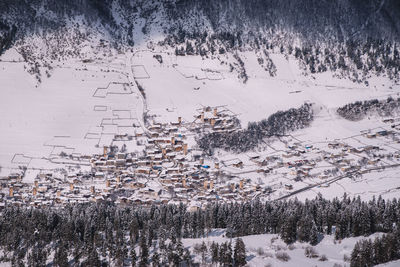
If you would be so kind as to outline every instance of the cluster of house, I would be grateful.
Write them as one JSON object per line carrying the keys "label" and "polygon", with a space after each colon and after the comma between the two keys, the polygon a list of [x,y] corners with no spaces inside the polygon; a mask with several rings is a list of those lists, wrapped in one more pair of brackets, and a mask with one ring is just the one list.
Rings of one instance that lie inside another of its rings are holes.
{"label": "cluster of house", "polygon": [[[283,166],[293,170],[289,172],[295,180],[313,177],[322,179],[323,180],[340,174],[357,173],[361,174],[364,173],[363,169],[368,168],[375,167],[382,164],[382,159],[388,156],[400,159],[400,153],[396,152],[392,153],[384,153],[379,146],[373,145],[365,145],[358,147],[354,147],[342,141],[334,141],[327,144],[328,149],[323,149],[315,148],[311,145],[302,146],[298,143],[288,146],[289,150],[285,151],[281,157],[275,157],[280,161],[269,171],[272,171]],[[374,133],[367,132],[360,135],[366,138],[389,137],[394,134],[392,131],[383,130],[379,130]],[[312,157],[307,156],[308,152],[311,152]],[[331,166],[328,168],[321,166]],[[288,185],[287,188],[293,188]]]}
{"label": "cluster of house", "polygon": [[[75,187],[74,184],[85,179],[89,179],[89,175],[80,175],[75,177],[75,179],[68,183],[69,177],[62,177],[60,173],[49,171],[44,171],[37,176],[33,184],[22,183],[23,175],[19,174],[14,174],[7,177],[6,183],[2,183],[1,200],[3,207],[6,202],[22,205],[41,206],[53,206],[59,204],[70,202],[87,202],[87,200],[91,198],[93,189],[83,185]],[[79,191],[79,196],[77,195],[77,191]]]}
{"label": "cluster of house", "polygon": [[[202,131],[207,132],[229,132],[237,130],[238,126],[235,115],[226,109],[206,107],[199,110],[192,121],[184,121],[179,117],[176,122],[164,123],[153,122],[146,126],[144,133],[129,139],[125,142],[135,142],[139,137],[145,140],[143,151],[131,153],[112,145],[103,147],[103,153],[89,156],[91,170],[87,172],[58,170],[41,172],[31,184],[23,183],[23,174],[15,174],[1,179],[0,207],[8,202],[38,206],[49,205],[61,205],[71,202],[82,202],[111,200],[121,204],[139,204],[144,205],[181,202],[187,203],[190,209],[197,209],[207,202],[222,201],[245,201],[261,194],[267,194],[273,191],[271,187],[262,185],[253,179],[245,178],[247,173],[253,173],[262,177],[268,183],[268,175],[284,173],[289,180],[283,187],[287,190],[292,190],[295,181],[312,177],[324,179],[337,175],[338,170],[342,173],[360,171],[363,167],[355,159],[360,158],[365,159],[364,165],[378,165],[382,156],[378,153],[380,148],[376,146],[367,145],[357,149],[343,142],[335,141],[327,144],[327,149],[316,148],[312,145],[305,145],[300,142],[286,142],[286,149],[269,156],[257,154],[249,157],[250,165],[238,159],[229,163],[205,157],[202,151],[197,149],[194,143],[194,132]],[[392,131],[380,130],[375,133],[362,133],[366,138],[387,137],[393,135]],[[232,172],[232,168],[240,170],[243,175]],[[331,168],[320,168],[327,163]],[[400,158],[400,154],[396,154],[395,158]]]}
{"label": "cluster of house", "polygon": [[[44,205],[54,205],[72,202],[80,202],[112,200],[122,204],[127,203],[146,204],[179,202],[194,203],[207,201],[247,199],[260,188],[242,179],[233,179],[222,170],[218,161],[212,162],[202,156],[202,152],[188,144],[195,141],[187,137],[200,129],[204,131],[229,132],[236,129],[235,115],[224,109],[206,107],[198,111],[193,121],[183,121],[180,116],[176,122],[164,123],[153,122],[147,126],[144,134],[131,139],[133,143],[136,138],[145,138],[146,142],[142,153],[129,153],[125,151],[120,151],[114,146],[104,146],[102,154],[97,154],[90,157],[91,171],[86,173],[78,172],[60,172],[60,170],[40,173],[36,178],[33,184],[22,184],[22,175],[10,176],[4,184],[8,191],[2,189],[4,202],[9,202],[39,206]],[[192,208],[198,208],[197,204]]]}

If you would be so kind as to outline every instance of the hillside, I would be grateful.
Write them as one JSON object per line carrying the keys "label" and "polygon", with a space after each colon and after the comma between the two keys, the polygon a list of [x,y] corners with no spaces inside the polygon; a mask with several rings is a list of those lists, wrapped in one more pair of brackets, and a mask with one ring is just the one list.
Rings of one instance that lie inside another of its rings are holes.
{"label": "hillside", "polygon": [[[392,244],[398,244],[398,205],[400,165],[400,4],[394,0],[341,1],[185,0],[139,1],[109,0],[3,0],[0,4],[0,210],[1,215],[0,262],[6,264],[71,266],[78,262],[91,266],[123,266],[140,260],[142,267],[160,261],[165,265],[231,264],[237,260],[228,241],[241,236],[245,244],[246,260],[250,266],[292,266],[296,263],[321,266],[364,266],[366,261],[378,264],[398,259],[400,254]],[[383,245],[391,254],[380,253]],[[211,255],[216,246],[220,254]]]}
{"label": "hillside", "polygon": [[[175,128],[178,120],[182,122],[177,141],[187,145],[193,164],[200,159],[208,166],[221,163],[227,177],[223,179],[238,184],[247,181],[249,188],[255,185],[264,189],[253,196],[274,199],[294,195],[303,199],[321,192],[330,197],[347,194],[369,198],[375,194],[382,194],[390,198],[400,187],[394,178],[397,174],[397,112],[369,114],[354,122],[342,114],[341,107],[346,106],[346,113],[359,117],[356,105],[348,104],[357,101],[383,101],[398,94],[400,60],[397,36],[398,22],[397,18],[398,6],[394,1],[371,2],[365,5],[352,1],[290,5],[283,1],[277,3],[237,1],[224,2],[168,1],[155,2],[141,1],[40,1],[34,2],[2,1],[2,46],[0,83],[4,85],[1,100],[2,119],[0,176],[21,176],[24,183],[31,184],[39,177],[54,172],[54,177],[83,177],[93,175],[103,168],[92,166],[107,147],[139,161],[147,156],[147,149],[155,141],[141,136],[163,136],[151,132],[159,126]],[[177,165],[175,159],[161,167],[161,178],[168,176],[169,168]],[[201,108],[205,113],[215,108],[213,117],[201,119]],[[226,124],[206,126],[198,122],[219,123],[229,117]],[[384,177],[374,172],[390,166]],[[136,170],[135,161],[129,172],[149,172],[149,170]],[[306,112],[296,114],[296,109],[306,104]],[[306,13],[316,15],[310,20],[302,19]],[[348,12],[335,13],[339,6]],[[288,192],[284,185],[295,190],[295,194]],[[325,4],[330,6],[331,13],[327,14]],[[160,188],[156,181],[151,187]],[[372,168],[357,171],[364,166]],[[114,175],[106,172],[102,177]]]}

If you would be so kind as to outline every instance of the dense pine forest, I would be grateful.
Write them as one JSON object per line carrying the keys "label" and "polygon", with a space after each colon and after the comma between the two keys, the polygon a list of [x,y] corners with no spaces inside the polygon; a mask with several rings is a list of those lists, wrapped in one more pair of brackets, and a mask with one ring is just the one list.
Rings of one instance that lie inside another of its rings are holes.
{"label": "dense pine forest", "polygon": [[[303,0],[294,2],[289,0],[278,1],[270,0],[216,0],[197,1],[193,0],[168,0],[156,1],[134,0],[127,1],[121,0],[74,0],[70,1],[38,0],[34,1],[22,0],[5,0],[0,3],[1,16],[4,20],[16,25],[19,29],[28,28],[37,31],[41,30],[38,26],[55,27],[62,26],[63,16],[70,17],[82,15],[89,21],[100,19],[101,23],[112,32],[116,30],[124,30],[134,26],[134,21],[129,21],[137,15],[149,22],[157,21],[155,14],[160,15],[160,12],[165,12],[164,17],[170,22],[169,26],[165,25],[165,29],[170,32],[176,32],[179,28],[192,32],[204,26],[210,30],[225,29],[231,29],[237,32],[251,30],[255,32],[266,29],[273,31],[281,30],[301,36],[311,41],[328,38],[332,40],[363,39],[370,37],[389,40],[398,40],[400,23],[397,19],[400,14],[400,4],[394,0],[379,1],[375,0],[362,1],[358,0],[338,1],[311,1]],[[43,16],[43,10],[58,16]],[[114,13],[118,9],[120,17]],[[17,17],[17,15],[25,15],[25,17]],[[189,22],[188,17],[194,20]],[[145,26],[151,27],[151,23]],[[115,36],[119,36],[117,31]]]}
{"label": "dense pine forest", "polygon": [[[124,264],[143,266],[155,263],[164,266],[170,264],[174,266],[190,266],[195,264],[189,250],[182,245],[181,238],[197,238],[207,236],[214,229],[226,229],[226,236],[234,238],[247,235],[268,233],[277,234],[288,244],[298,241],[316,245],[324,235],[333,234],[336,239],[369,235],[376,232],[383,232],[389,234],[374,242],[384,245],[388,238],[395,239],[398,245],[398,233],[400,218],[400,202],[396,199],[386,201],[379,197],[368,202],[344,197],[340,199],[326,200],[321,197],[303,202],[295,200],[273,202],[219,203],[211,204],[194,212],[189,212],[185,205],[164,205],[147,207],[141,206],[117,206],[111,203],[85,204],[68,205],[60,209],[32,208],[23,208],[15,206],[6,206],[0,219],[0,247],[5,253],[1,260],[12,262],[14,266],[24,266],[26,261],[29,266],[40,266],[54,253],[54,266],[67,266],[68,259],[77,267],[81,262],[85,266],[106,266],[110,264],[120,266]],[[236,263],[234,255],[243,255],[244,246],[238,238],[234,244],[215,245],[207,249],[214,250],[214,259],[222,265],[229,261],[229,265],[242,266]],[[354,266],[360,266],[362,251],[366,249],[364,243],[359,243],[354,253]],[[382,262],[399,258],[399,247],[393,247],[393,253],[375,262]],[[239,246],[239,252],[231,253],[235,246]],[[200,252],[206,248],[200,246],[195,249]]]}

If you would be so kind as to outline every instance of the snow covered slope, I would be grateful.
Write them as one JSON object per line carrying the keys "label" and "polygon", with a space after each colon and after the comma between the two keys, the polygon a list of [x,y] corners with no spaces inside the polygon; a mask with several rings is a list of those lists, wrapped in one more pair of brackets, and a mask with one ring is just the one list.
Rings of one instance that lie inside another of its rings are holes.
{"label": "snow covered slope", "polygon": [[[24,182],[31,182],[40,171],[75,165],[73,161],[66,164],[56,159],[62,153],[79,156],[102,153],[102,145],[110,145],[115,134],[134,134],[142,128],[144,111],[156,121],[167,123],[175,121],[180,117],[185,121],[193,121],[198,109],[207,106],[222,106],[236,115],[244,128],[248,122],[262,120],[277,111],[299,106],[305,102],[312,103],[314,107],[315,119],[310,128],[293,133],[296,140],[324,148],[331,140],[347,140],[355,146],[361,146],[365,140],[356,140],[360,132],[387,125],[378,118],[369,118],[359,122],[350,122],[336,115],[336,109],[346,103],[375,98],[383,99],[389,96],[396,96],[400,86],[383,77],[369,78],[369,87],[343,79],[335,78],[329,73],[304,76],[297,60],[293,56],[285,57],[277,52],[269,56],[276,67],[276,76],[272,77],[258,64],[256,54],[251,51],[236,52],[243,64],[249,79],[245,84],[240,77],[236,57],[229,53],[211,57],[189,56],[176,56],[174,52],[163,47],[139,48],[118,53],[115,49],[91,48],[87,59],[73,58],[50,63],[50,77],[43,77],[40,84],[23,69],[26,64],[13,48],[2,56],[0,82],[4,87],[1,91],[1,124],[0,153],[1,177],[17,172],[25,165],[28,169]],[[380,173],[367,175],[363,180],[354,182],[345,179],[343,183],[338,182],[327,188],[318,188],[296,195],[301,198],[312,197],[319,192],[329,197],[340,196],[345,192],[351,195],[367,197],[378,194],[393,198],[400,183],[391,177],[396,176],[396,169],[384,176]],[[256,174],[238,175],[243,179],[261,180],[265,184],[276,187],[292,180],[287,173],[277,172],[263,178]],[[277,141],[256,152],[260,155],[272,155],[279,151],[282,144]],[[248,161],[248,155],[234,155],[221,151],[218,157],[223,160],[240,157],[244,162]],[[312,180],[296,183],[295,189],[314,182]],[[126,143],[131,151],[142,150],[133,143]],[[387,149],[395,151],[397,143],[387,143]],[[144,88],[145,99],[138,90],[137,84]],[[286,193],[278,189],[274,197]],[[90,171],[89,166],[82,165],[83,170]],[[161,55],[162,63],[155,57]]]}
{"label": "snow covered slope", "polygon": [[[314,257],[305,257],[305,250],[311,246],[306,243],[297,242],[288,246],[280,239],[278,235],[268,234],[252,235],[242,237],[246,247],[246,259],[249,266],[277,266],[275,267],[285,266],[347,266],[349,259],[355,243],[360,240],[364,239],[364,237],[353,238],[349,238],[339,241],[335,240],[333,236],[326,235],[318,245],[313,247]],[[234,244],[235,239],[226,238],[224,230],[213,230],[208,238],[188,239],[183,239],[183,244],[192,248],[197,244],[200,245],[204,241],[208,247],[214,242],[219,244],[230,241]],[[381,234],[377,233],[367,237],[373,239]],[[279,255],[288,255],[287,260],[283,260]],[[389,264],[381,266],[396,266],[394,261],[393,265]],[[196,260],[201,263],[200,254]],[[211,260],[207,258],[207,261]]]}
{"label": "snow covered slope", "polygon": [[[350,102],[374,99],[384,99],[398,96],[400,60],[396,36],[398,21],[391,20],[398,12],[397,6],[390,1],[358,7],[356,3],[341,3],[344,10],[363,10],[357,16],[339,15],[347,19],[338,27],[327,14],[323,15],[331,25],[321,30],[318,17],[311,21],[317,31],[303,32],[307,25],[301,20],[303,12],[287,7],[286,1],[269,6],[256,0],[251,9],[246,1],[235,1],[228,5],[219,1],[197,4],[192,1],[86,1],[41,1],[21,6],[17,3],[4,1],[1,25],[0,70],[0,111],[3,118],[0,122],[0,177],[6,177],[15,173],[24,173],[23,182],[31,183],[40,172],[66,168],[71,173],[92,171],[88,158],[94,154],[102,154],[103,146],[126,144],[129,152],[143,152],[146,142],[136,140],[113,142],[115,136],[135,136],[147,131],[145,124],[159,122],[166,123],[177,122],[179,116],[185,122],[193,122],[201,109],[209,106],[223,109],[239,119],[243,128],[250,122],[263,120],[278,111],[299,107],[305,102],[313,105],[314,119],[310,127],[291,133],[289,137],[269,139],[249,153],[234,154],[222,150],[205,160],[210,164],[219,160],[227,162],[241,161],[245,169],[232,168],[229,164],[222,168],[232,176],[232,181],[250,181],[272,190],[271,194],[261,194],[256,196],[271,199],[292,196],[290,187],[297,193],[292,195],[302,199],[321,193],[330,197],[339,196],[344,193],[369,198],[373,195],[382,194],[388,198],[397,194],[400,184],[395,178],[398,170],[394,167],[384,171],[385,175],[374,169],[356,179],[347,177],[331,183],[325,182],[326,174],[342,175],[347,169],[339,163],[330,161],[329,157],[338,152],[329,148],[330,142],[342,142],[341,155],[349,166],[355,167],[360,160],[370,159],[368,164],[383,168],[397,164],[398,143],[396,138],[397,132],[389,137],[367,138],[365,133],[390,130],[392,126],[378,117],[371,116],[357,122],[346,121],[337,114],[336,109]],[[291,166],[305,159],[320,163],[301,180]],[[253,158],[280,158],[276,164],[260,170]],[[352,148],[363,149],[368,146],[379,147],[379,152],[359,154],[345,153]],[[290,158],[287,150],[294,145],[310,153]],[[197,149],[196,141],[203,133],[191,132],[188,139],[190,148]],[[368,22],[373,18],[385,31],[376,32],[376,26]],[[265,21],[262,10],[269,10],[271,22]],[[283,11],[292,16],[282,21],[278,19]],[[235,16],[229,12],[237,8],[244,11]],[[317,5],[310,12],[326,9]],[[84,162],[79,162],[78,157],[85,158]]]}

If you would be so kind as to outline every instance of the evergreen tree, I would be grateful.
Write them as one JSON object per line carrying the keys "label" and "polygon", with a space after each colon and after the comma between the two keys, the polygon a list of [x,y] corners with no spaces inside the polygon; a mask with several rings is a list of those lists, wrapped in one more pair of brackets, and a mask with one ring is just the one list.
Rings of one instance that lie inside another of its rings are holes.
{"label": "evergreen tree", "polygon": [[123,250],[122,252],[122,247],[121,247],[117,245],[115,252],[115,256],[116,266],[120,267],[123,266],[124,261]]}
{"label": "evergreen tree", "polygon": [[211,246],[210,247],[211,255],[211,259],[212,263],[216,263],[218,262],[219,252],[219,247],[218,243],[212,242]]}
{"label": "evergreen tree", "polygon": [[225,252],[223,258],[223,265],[226,266],[232,266],[232,250],[232,246],[231,242],[226,242],[224,243],[225,249],[224,247]]}
{"label": "evergreen tree", "polygon": [[[378,264],[384,262],[385,262],[385,250],[383,244],[382,239],[378,238],[374,240],[373,247],[373,254],[375,258],[374,260],[374,264]],[[354,252],[354,249],[353,250]]]}
{"label": "evergreen tree", "polygon": [[184,266],[192,266],[192,264],[193,264],[191,255],[189,249],[185,248],[184,251],[183,258],[182,258]]}
{"label": "evergreen tree", "polygon": [[92,248],[86,261],[84,265],[84,266],[91,267],[96,267],[101,266],[101,261],[100,261],[98,253],[96,248]]}
{"label": "evergreen tree", "polygon": [[35,246],[29,254],[28,257],[28,262],[27,262],[29,267],[44,266],[46,265],[47,257],[47,253],[45,248],[40,248],[37,246]]}
{"label": "evergreen tree", "polygon": [[203,241],[200,248],[201,250],[201,255],[203,264],[204,263],[206,259],[207,251],[207,246],[204,241]]}
{"label": "evergreen tree", "polygon": [[75,246],[73,250],[73,256],[74,264],[79,265],[80,260],[82,252],[81,253],[81,248],[79,243],[77,242],[76,241]]}
{"label": "evergreen tree", "polygon": [[176,256],[174,245],[172,242],[168,244],[166,251],[168,263],[171,264],[173,263]]}
{"label": "evergreen tree", "polygon": [[180,239],[176,242],[173,254],[173,260],[172,258],[173,263],[175,266],[179,266],[182,261],[183,257],[184,251],[183,245],[181,240]]}
{"label": "evergreen tree", "polygon": [[219,248],[219,256],[218,260],[220,265],[223,266],[224,266],[225,262],[225,259],[227,251],[227,243],[225,242],[226,243],[222,243]]}
{"label": "evergreen tree", "polygon": [[[353,261],[361,264],[372,261],[375,265],[399,258],[400,244],[398,235],[400,207],[398,200],[385,200],[381,198],[367,202],[345,196],[341,199],[326,200],[321,197],[303,202],[295,200],[260,203],[254,202],[230,204],[217,203],[211,204],[204,210],[189,212],[184,205],[167,205],[153,206],[150,210],[139,207],[120,207],[111,203],[81,204],[68,205],[62,209],[37,209],[8,206],[4,207],[0,221],[0,249],[11,252],[12,266],[34,265],[36,261],[45,262],[37,249],[42,248],[49,249],[48,253],[54,254],[53,266],[65,266],[68,262],[68,256],[73,257],[72,264],[77,265],[84,259],[83,265],[91,264],[85,259],[93,258],[92,262],[98,262],[97,252],[101,253],[101,258],[108,258],[108,264],[122,264],[128,258],[124,234],[129,230],[130,240],[130,258],[132,258],[132,250],[139,239],[140,256],[137,262],[141,261],[143,255],[147,260],[142,260],[142,266],[150,265],[147,233],[148,225],[152,224],[153,240],[159,239],[160,265],[186,264],[189,257],[178,236],[187,228],[186,236],[194,238],[202,235],[202,229],[225,228],[229,226],[231,230],[229,235],[233,237],[244,234],[279,233],[286,242],[293,242],[300,239],[304,240],[305,229],[312,225],[309,235],[309,242],[314,245],[317,243],[319,234],[329,233],[329,226],[336,226],[335,234],[338,239],[381,231],[389,231],[386,235],[371,242],[359,242],[359,254]],[[226,243],[220,245],[213,243],[209,250],[211,262],[232,265],[232,253]],[[199,244],[199,255],[206,259],[205,245]],[[167,250],[164,240],[170,240]],[[26,250],[27,245],[33,248]],[[137,240],[135,232],[140,236]],[[191,225],[196,225],[195,230]]]}
{"label": "evergreen tree", "polygon": [[363,262],[362,261],[361,256],[361,251],[359,242],[358,241],[355,245],[351,254],[351,266],[364,266],[360,264]]}
{"label": "evergreen tree", "polygon": [[136,266],[137,258],[136,252],[134,247],[132,247],[130,251],[131,262],[131,266],[134,267]]}
{"label": "evergreen tree", "polygon": [[189,55],[194,55],[194,49],[191,43],[192,42],[187,41],[186,44],[186,54]]}
{"label": "evergreen tree", "polygon": [[147,244],[146,239],[146,235],[144,230],[141,231],[140,244],[140,258],[139,267],[143,267],[147,266],[148,262],[149,253]]}
{"label": "evergreen tree", "polygon": [[154,252],[151,259],[152,261],[152,265],[153,267],[157,267],[160,266],[160,254],[158,252]]}
{"label": "evergreen tree", "polygon": [[54,257],[54,265],[59,267],[63,267],[68,266],[68,256],[66,248],[63,244],[60,244],[56,249],[56,251]]}
{"label": "evergreen tree", "polygon": [[313,226],[312,222],[313,220],[308,214],[306,215],[303,214],[297,225],[297,239],[302,242],[306,242],[310,241],[310,234]]}
{"label": "evergreen tree", "polygon": [[291,213],[285,221],[284,221],[280,231],[281,237],[284,242],[288,244],[290,244],[296,241],[296,219],[294,215],[292,214]]}
{"label": "evergreen tree", "polygon": [[318,244],[318,233],[317,228],[315,224],[316,223],[313,223],[310,233],[310,238],[309,236],[310,244],[314,246]]}
{"label": "evergreen tree", "polygon": [[234,262],[234,266],[242,266],[246,265],[246,250],[245,245],[242,239],[241,238],[237,238],[235,244],[234,252],[234,256],[233,260]]}

